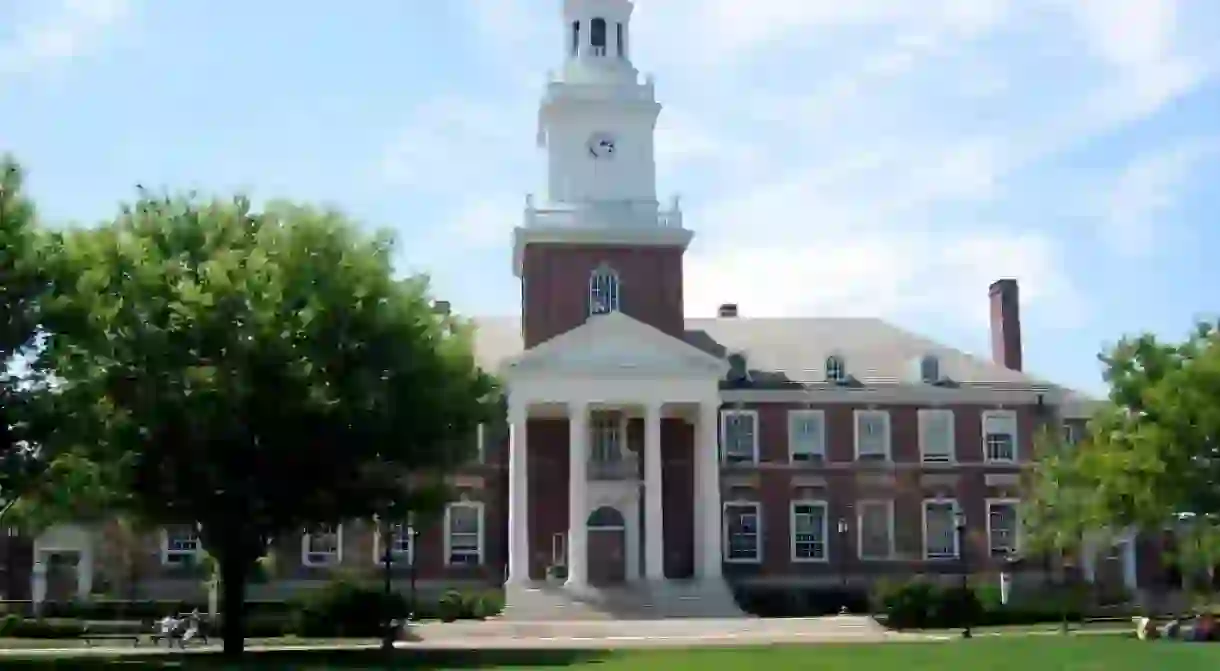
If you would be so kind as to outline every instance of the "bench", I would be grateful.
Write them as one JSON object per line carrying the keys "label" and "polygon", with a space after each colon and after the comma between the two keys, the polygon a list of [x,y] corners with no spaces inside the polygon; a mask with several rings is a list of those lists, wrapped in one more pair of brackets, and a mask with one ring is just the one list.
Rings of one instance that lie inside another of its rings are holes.
{"label": "bench", "polygon": [[133,647],[139,647],[142,636],[137,633],[97,632],[91,632],[87,626],[79,635],[78,638],[85,642],[86,646],[92,647],[95,641],[130,641]]}

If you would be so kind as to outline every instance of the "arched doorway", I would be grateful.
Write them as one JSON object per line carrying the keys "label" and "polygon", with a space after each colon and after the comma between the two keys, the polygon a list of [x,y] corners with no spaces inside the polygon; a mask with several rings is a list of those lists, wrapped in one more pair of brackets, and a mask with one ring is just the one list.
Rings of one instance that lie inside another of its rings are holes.
{"label": "arched doorway", "polygon": [[621,512],[610,506],[602,506],[593,511],[587,519],[588,545],[588,579],[591,585],[598,586],[611,585],[624,582],[626,561],[625,544],[625,520]]}

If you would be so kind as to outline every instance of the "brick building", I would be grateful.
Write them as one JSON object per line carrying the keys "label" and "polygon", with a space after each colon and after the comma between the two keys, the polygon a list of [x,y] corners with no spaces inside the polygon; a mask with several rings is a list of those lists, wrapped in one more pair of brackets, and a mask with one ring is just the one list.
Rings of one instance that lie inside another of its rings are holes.
{"label": "brick building", "polygon": [[[1019,550],[1018,477],[1042,428],[1079,436],[1091,402],[1074,392],[1023,373],[1018,285],[1009,278],[990,286],[992,359],[974,357],[877,319],[802,318],[756,319],[741,316],[733,303],[704,318],[687,318],[683,302],[683,255],[693,237],[677,201],[660,208],[655,187],[654,129],[660,110],[651,78],[642,79],[630,61],[630,0],[566,0],[563,11],[565,64],[547,85],[540,105],[538,139],[548,156],[547,198],[527,197],[524,220],[513,232],[512,266],[523,290],[521,319],[478,319],[477,346],[481,364],[501,375],[509,395],[506,420],[479,432],[478,459],[454,476],[459,495],[440,519],[402,526],[393,548],[398,578],[413,570],[421,587],[507,581],[510,606],[523,613],[546,600],[581,600],[600,592],[643,593],[656,604],[666,594],[704,612],[734,612],[726,584],[805,585],[896,575],[959,572],[964,549],[974,571],[990,572]],[[201,585],[190,568],[199,548],[192,529],[168,529],[124,545],[112,528],[53,529],[36,543],[35,558],[68,555],[79,567],[77,588],[82,597],[98,589],[94,566],[111,592],[122,579],[116,566],[142,567],[133,591],[161,595],[197,593]],[[380,551],[372,521],[357,521],[284,539],[275,546],[275,567],[268,581],[251,587],[254,598],[280,596],[328,578],[338,567],[375,572]],[[1143,577],[1134,539],[1085,559],[1086,576],[1110,575],[1134,589]],[[956,522],[965,522],[966,548],[959,547]],[[673,599],[661,614],[682,609]]]}

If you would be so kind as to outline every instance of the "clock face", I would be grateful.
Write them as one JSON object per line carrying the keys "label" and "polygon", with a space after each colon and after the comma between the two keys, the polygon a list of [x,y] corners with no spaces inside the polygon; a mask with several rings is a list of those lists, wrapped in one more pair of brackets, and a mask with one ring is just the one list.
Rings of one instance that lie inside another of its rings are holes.
{"label": "clock face", "polygon": [[587,143],[587,150],[590,156],[594,159],[607,159],[612,158],[616,150],[616,140],[610,133],[594,133],[590,137]]}

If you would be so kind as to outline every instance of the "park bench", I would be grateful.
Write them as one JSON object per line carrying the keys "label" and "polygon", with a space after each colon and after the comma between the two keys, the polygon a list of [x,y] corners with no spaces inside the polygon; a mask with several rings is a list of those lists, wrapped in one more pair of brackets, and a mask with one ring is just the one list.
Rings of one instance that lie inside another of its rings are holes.
{"label": "park bench", "polygon": [[93,647],[94,642],[103,641],[130,641],[133,647],[138,647],[142,638],[139,633],[129,633],[111,632],[91,630],[87,623],[77,637],[89,647]]}

